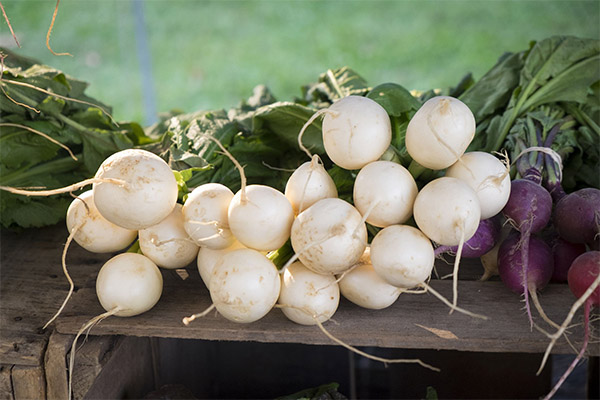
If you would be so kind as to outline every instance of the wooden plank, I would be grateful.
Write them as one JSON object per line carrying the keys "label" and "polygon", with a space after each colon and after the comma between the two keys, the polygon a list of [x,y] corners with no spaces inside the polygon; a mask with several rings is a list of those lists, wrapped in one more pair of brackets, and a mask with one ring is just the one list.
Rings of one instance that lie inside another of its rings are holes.
{"label": "wooden plank", "polygon": [[154,389],[154,375],[150,342],[149,338],[125,337],[115,343],[114,347],[106,355],[103,366],[92,382],[86,379],[87,373],[86,368],[78,368],[78,356],[76,361],[73,379],[73,391],[74,399],[91,398],[142,398],[149,392]]}
{"label": "wooden plank", "polygon": [[56,333],[51,333],[45,355],[44,366],[46,377],[46,388],[47,398],[52,399],[63,399],[68,398],[68,369],[66,356],[73,340],[73,335],[63,335]]}
{"label": "wooden plank", "polygon": [[0,400],[14,400],[13,393],[11,374],[12,365],[0,365]]}
{"label": "wooden plank", "polygon": [[46,346],[47,340],[45,336],[32,333],[15,331],[3,329],[0,332],[0,364],[15,364],[25,366],[37,366],[41,364]]}
{"label": "wooden plank", "polygon": [[32,367],[20,366],[14,366],[12,369],[12,379],[14,399],[17,400],[46,399],[46,395],[45,378],[43,366]]}
{"label": "wooden plank", "polygon": [[[430,294],[420,295],[403,294],[392,307],[377,311],[363,309],[345,300],[341,301],[340,306],[332,321],[324,324],[332,334],[351,345],[397,348],[422,348],[492,352],[516,352],[537,353],[544,352],[549,340],[539,332],[530,330],[520,297],[506,289],[500,281],[460,281],[459,286],[459,305],[467,310],[489,316],[489,320],[473,318],[456,312],[449,316],[447,307]],[[185,281],[173,279],[166,280],[162,298],[153,309],[142,315],[129,318],[110,317],[95,326],[91,333],[98,335],[111,335],[115,334],[194,339],[319,344],[332,344],[330,340],[315,326],[300,326],[286,319],[282,312],[276,309],[259,321],[249,324],[238,324],[212,313],[188,326],[182,325],[182,318],[192,313],[204,310],[211,304],[207,290],[195,273]],[[75,333],[86,321],[104,311],[98,303],[94,290],[82,289],[77,294],[57,324],[58,331],[67,334]],[[574,299],[567,285],[549,285],[540,296],[550,318],[559,322],[565,317]],[[431,286],[448,298],[452,296],[451,281],[431,280]],[[574,352],[562,339],[555,347],[554,352],[561,353]],[[571,329],[571,340],[577,343],[581,342],[582,334],[581,326]],[[451,332],[457,338],[449,339],[435,335],[435,329]],[[591,346],[589,354],[600,354],[600,346]]]}

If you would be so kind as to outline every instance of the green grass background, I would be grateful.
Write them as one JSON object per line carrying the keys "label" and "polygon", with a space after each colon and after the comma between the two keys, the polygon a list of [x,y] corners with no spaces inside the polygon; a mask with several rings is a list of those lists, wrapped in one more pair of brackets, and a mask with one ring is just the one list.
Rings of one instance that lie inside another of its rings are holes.
{"label": "green grass background", "polygon": [[[600,38],[600,1],[496,1],[336,0],[253,0],[237,1],[147,0],[142,2],[153,79],[148,87],[156,97],[156,111],[179,109],[186,111],[232,107],[251,94],[252,88],[258,84],[267,84],[279,100],[290,100],[300,93],[301,85],[314,81],[326,69],[349,65],[374,85],[385,82],[396,82],[410,89],[446,88],[455,84],[469,71],[477,78],[491,67],[503,52],[524,50],[529,42],[558,34]],[[52,0],[2,0],[4,7],[22,46],[17,52],[40,60],[90,83],[89,94],[113,106],[115,118],[144,122],[150,119],[144,108],[142,77],[136,43],[134,0],[61,0],[50,44],[56,52],[71,52],[74,57],[54,56],[45,48],[45,38],[56,2]],[[6,24],[1,22],[0,44],[15,47]]]}

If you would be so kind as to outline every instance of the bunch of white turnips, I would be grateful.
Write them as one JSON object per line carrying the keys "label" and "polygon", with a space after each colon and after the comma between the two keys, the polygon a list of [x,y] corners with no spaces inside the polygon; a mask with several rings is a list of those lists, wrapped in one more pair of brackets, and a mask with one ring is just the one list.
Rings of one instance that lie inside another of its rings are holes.
{"label": "bunch of white turnips", "polygon": [[[412,118],[406,131],[406,147],[413,160],[426,168],[446,171],[446,176],[433,180],[420,189],[408,170],[396,162],[379,160],[390,145],[392,137],[390,119],[384,108],[366,96],[347,96],[321,111],[323,142],[327,155],[338,167],[356,171],[352,204],[339,198],[335,184],[317,155],[298,167],[289,178],[284,193],[265,185],[246,185],[241,166],[241,188],[236,194],[220,183],[208,183],[192,189],[183,205],[177,203],[178,187],[172,170],[160,157],[140,149],[123,150],[106,159],[97,172],[93,189],[75,199],[67,212],[67,226],[77,244],[92,252],[117,252],[129,247],[137,236],[141,253],[122,253],[107,261],[98,275],[97,294],[102,306],[113,315],[129,317],[151,309],[161,296],[162,280],[159,267],[169,269],[183,268],[196,261],[199,272],[210,293],[213,304],[220,314],[231,321],[246,323],[257,321],[277,305],[293,322],[309,325],[321,323],[331,318],[338,309],[340,294],[359,306],[372,309],[382,309],[394,303],[402,291],[415,288],[426,288],[434,265],[434,244],[455,246],[463,243],[474,234],[480,221],[499,213],[509,197],[510,181],[504,163],[493,155],[479,152],[464,153],[475,133],[475,120],[468,107],[454,97],[438,96],[426,101]],[[280,271],[267,255],[284,245],[289,239],[295,254]],[[366,223],[380,229],[369,245]],[[417,227],[406,224],[413,216]]]}

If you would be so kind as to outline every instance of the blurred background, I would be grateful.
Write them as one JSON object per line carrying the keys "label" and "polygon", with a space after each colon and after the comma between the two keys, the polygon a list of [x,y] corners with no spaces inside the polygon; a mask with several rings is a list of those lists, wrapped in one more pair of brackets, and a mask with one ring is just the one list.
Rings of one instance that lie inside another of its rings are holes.
{"label": "blurred background", "polygon": [[73,56],[54,56],[46,47],[46,35],[56,4],[54,0],[2,0],[3,5],[21,45],[18,49],[5,22],[1,22],[0,45],[43,62],[90,83],[88,94],[112,106],[115,118],[148,124],[155,120],[157,113],[175,109],[190,111],[232,107],[251,95],[252,88],[259,84],[267,84],[278,100],[291,100],[300,94],[300,87],[317,79],[319,74],[330,68],[350,66],[373,85],[386,82],[398,83],[409,89],[425,90],[453,86],[469,71],[477,79],[491,67],[503,52],[525,50],[531,41],[558,34],[600,38],[600,5],[599,1],[477,1],[357,0],[353,1],[247,0],[243,1],[141,0],[64,0],[60,2],[50,42],[55,52],[70,52]]}

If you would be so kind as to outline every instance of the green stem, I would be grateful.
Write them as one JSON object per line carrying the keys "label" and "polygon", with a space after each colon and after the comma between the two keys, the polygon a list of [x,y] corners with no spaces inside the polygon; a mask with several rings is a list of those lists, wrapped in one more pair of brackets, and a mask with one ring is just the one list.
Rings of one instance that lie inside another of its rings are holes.
{"label": "green stem", "polygon": [[[76,167],[82,163],[74,160],[70,157],[64,157],[64,158],[53,160],[43,164],[39,164],[25,171],[20,169],[9,174],[4,175],[0,177],[1,186],[11,186],[17,184],[22,184],[25,180],[38,175],[43,175],[54,174],[73,170]],[[80,159],[82,155],[78,153],[77,158]]]}
{"label": "green stem", "polygon": [[424,167],[418,163],[414,160],[412,160],[408,168],[408,170],[411,174],[415,180],[419,178],[419,176],[427,170],[428,169]]}

